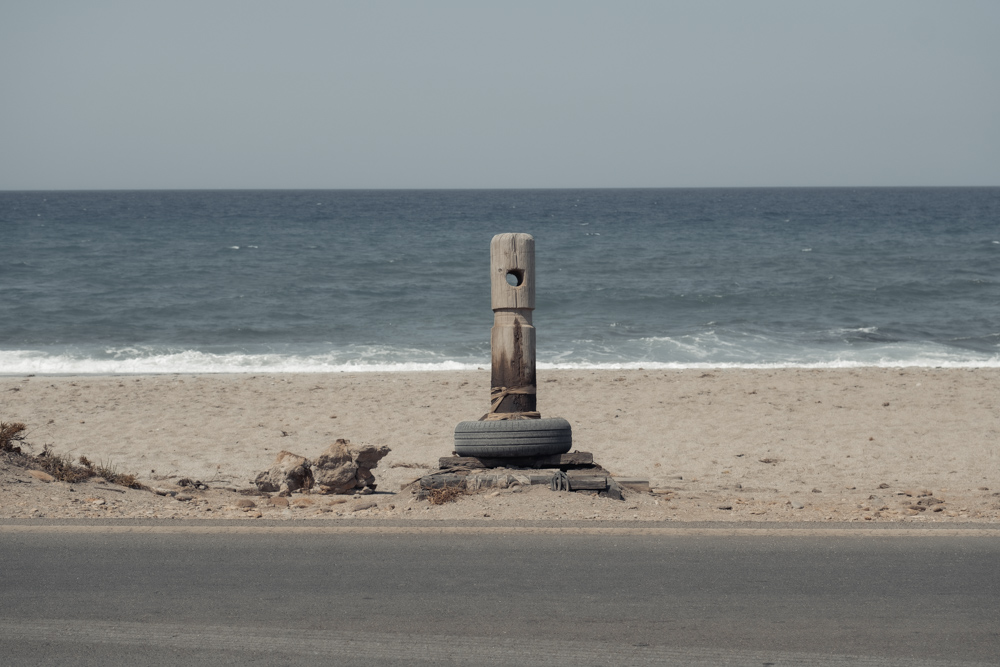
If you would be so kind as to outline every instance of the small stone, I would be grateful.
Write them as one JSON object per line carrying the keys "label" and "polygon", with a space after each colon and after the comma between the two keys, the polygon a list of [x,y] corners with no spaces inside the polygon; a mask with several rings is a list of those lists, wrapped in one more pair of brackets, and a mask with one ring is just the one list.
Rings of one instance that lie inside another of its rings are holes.
{"label": "small stone", "polygon": [[189,494],[183,493],[179,493],[174,496],[175,500],[180,501],[189,501],[193,500],[193,496]]}
{"label": "small stone", "polygon": [[350,511],[356,512],[368,509],[377,508],[377,502],[373,501],[366,501],[357,503],[350,508]]}
{"label": "small stone", "polygon": [[37,470],[29,470],[28,474],[35,479],[45,483],[50,483],[55,481],[55,477],[45,472]]}
{"label": "small stone", "polygon": [[800,502],[796,501],[790,501],[790,504],[793,509],[804,509],[804,504]]}
{"label": "small stone", "polygon": [[880,483],[877,488],[881,489],[885,489],[889,488],[889,484],[882,482],[884,483]]}
{"label": "small stone", "polygon": [[822,491],[821,490],[817,488],[813,488],[811,492],[814,493],[822,493]]}
{"label": "small stone", "polygon": [[722,504],[717,507],[717,509],[722,510],[732,510],[732,505],[730,504]]}
{"label": "small stone", "polygon": [[235,502],[235,506],[239,508],[243,508],[248,509],[256,507],[256,503],[250,499],[245,498],[239,499]]}
{"label": "small stone", "polygon": [[97,506],[101,506],[106,504],[106,501],[103,499],[94,499],[90,501],[93,505]]}
{"label": "small stone", "polygon": [[287,508],[289,503],[287,498],[278,496],[279,497],[273,497],[267,498],[264,502],[264,504],[269,506],[276,507],[283,507]]}

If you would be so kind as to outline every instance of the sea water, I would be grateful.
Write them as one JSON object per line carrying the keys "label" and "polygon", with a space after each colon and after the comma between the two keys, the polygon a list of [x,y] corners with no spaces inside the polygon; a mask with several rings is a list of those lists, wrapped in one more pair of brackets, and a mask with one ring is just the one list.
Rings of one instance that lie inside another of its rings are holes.
{"label": "sea water", "polygon": [[489,242],[496,232],[525,232],[536,237],[537,305],[534,315],[539,368],[838,367],[852,366],[1000,366],[1000,188],[732,189],[369,191],[178,191],[0,192],[0,374],[421,370],[485,368],[490,356]]}

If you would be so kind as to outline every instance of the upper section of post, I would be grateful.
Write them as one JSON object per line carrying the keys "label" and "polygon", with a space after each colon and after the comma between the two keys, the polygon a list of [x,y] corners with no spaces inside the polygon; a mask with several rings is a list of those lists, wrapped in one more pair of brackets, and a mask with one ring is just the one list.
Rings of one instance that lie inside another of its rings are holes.
{"label": "upper section of post", "polygon": [[491,263],[491,301],[493,310],[504,309],[518,309],[531,310],[535,308],[535,281],[534,240],[531,235],[522,233],[503,233],[493,237],[490,247]]}

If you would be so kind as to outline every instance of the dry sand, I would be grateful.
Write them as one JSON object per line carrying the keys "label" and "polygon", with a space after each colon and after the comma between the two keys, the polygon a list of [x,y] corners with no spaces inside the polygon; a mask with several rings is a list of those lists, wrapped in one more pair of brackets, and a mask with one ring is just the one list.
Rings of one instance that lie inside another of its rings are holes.
{"label": "dry sand", "polygon": [[[439,506],[416,500],[404,484],[437,467],[437,457],[451,455],[454,424],[482,416],[488,405],[489,371],[386,373],[28,377],[0,377],[0,419],[27,423],[36,454],[46,443],[58,454],[82,455],[136,474],[146,485],[172,488],[181,477],[204,481],[212,488],[185,502],[143,491],[122,492],[98,481],[81,484],[43,483],[0,461],[0,518],[40,517],[328,517],[681,520],[1000,522],[1000,369],[864,369],[540,371],[538,404],[543,416],[567,418],[573,426],[574,449],[592,452],[596,461],[615,475],[645,478],[669,495],[630,493],[624,502],[537,487],[479,493]],[[254,508],[237,508],[237,489],[246,488],[282,449],[313,458],[336,438],[390,446],[392,451],[375,472],[380,492],[367,498],[293,497],[290,508],[280,499],[251,498]],[[927,506],[929,497],[945,502]]]}

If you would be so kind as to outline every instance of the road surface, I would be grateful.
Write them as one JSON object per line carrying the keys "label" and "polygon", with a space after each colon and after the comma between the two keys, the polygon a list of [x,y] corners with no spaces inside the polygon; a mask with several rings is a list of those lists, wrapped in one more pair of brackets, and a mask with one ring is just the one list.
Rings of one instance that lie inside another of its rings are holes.
{"label": "road surface", "polygon": [[684,525],[650,529],[626,525],[540,526],[529,530],[476,524],[282,524],[146,522],[116,525],[42,521],[0,523],[0,655],[4,664],[327,664],[348,665],[419,664],[895,665],[1000,664],[1000,530],[988,527],[966,530],[768,529]]}

